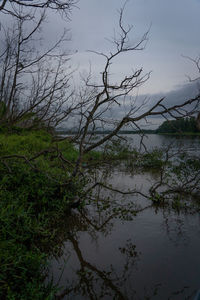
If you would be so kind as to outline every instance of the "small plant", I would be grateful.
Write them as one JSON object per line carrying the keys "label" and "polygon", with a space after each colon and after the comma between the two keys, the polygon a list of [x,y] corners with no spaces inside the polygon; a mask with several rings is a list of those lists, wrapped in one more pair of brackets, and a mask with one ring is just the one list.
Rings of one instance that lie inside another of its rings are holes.
{"label": "small plant", "polygon": [[164,200],[162,195],[157,192],[153,192],[155,193],[151,196],[150,200],[155,204],[162,204],[160,203],[164,201],[162,200]]}
{"label": "small plant", "polygon": [[[69,210],[75,196],[81,193],[83,183],[76,178],[69,180],[67,169],[62,167],[62,163],[59,159],[59,148],[51,142],[51,136],[47,133],[43,131],[33,131],[17,134],[1,133],[0,152],[0,235],[1,239],[0,244],[0,299],[41,300],[45,299],[49,300],[54,299],[55,289],[51,283],[46,285],[44,283],[45,276],[47,268],[47,258],[50,251],[52,251],[55,245],[57,223]],[[76,151],[70,143],[63,141],[60,146],[64,148],[63,157],[72,164]],[[34,160],[30,159],[41,152],[44,154],[39,156]],[[45,152],[45,149],[53,151]]]}
{"label": "small plant", "polygon": [[141,166],[144,168],[148,168],[150,167],[155,169],[158,168],[162,167],[163,163],[163,154],[161,150],[156,149],[152,151],[153,152],[143,154],[141,158]]}

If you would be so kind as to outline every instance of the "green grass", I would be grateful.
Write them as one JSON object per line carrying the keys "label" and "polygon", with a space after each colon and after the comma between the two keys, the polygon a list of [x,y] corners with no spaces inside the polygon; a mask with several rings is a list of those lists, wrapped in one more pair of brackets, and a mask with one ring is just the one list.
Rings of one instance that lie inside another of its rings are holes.
{"label": "green grass", "polygon": [[11,134],[0,133],[0,155],[10,155],[14,154],[23,155],[27,155],[29,158],[38,152],[47,149],[54,147],[58,147],[69,160],[74,160],[77,158],[78,154],[73,145],[66,140],[59,142],[59,146],[54,142],[53,144],[51,135],[46,132],[41,130],[41,131],[26,132],[22,135],[16,134],[17,133]]}
{"label": "green grass", "polygon": [[55,289],[51,284],[45,286],[44,281],[47,264],[47,257],[56,245],[56,225],[59,221],[69,210],[70,203],[73,199],[81,190],[81,185],[77,180],[69,181],[70,169],[70,165],[66,164],[64,169],[58,155],[58,150],[62,152],[63,157],[72,163],[76,160],[78,153],[70,143],[65,140],[58,145],[52,142],[51,135],[43,131],[35,131],[31,132],[23,132],[10,134],[6,132],[0,134],[0,157],[16,155],[27,157],[28,160],[42,150],[49,149],[53,149],[53,151],[40,156],[29,164],[22,158],[5,158],[0,160],[0,234],[1,238],[0,243],[0,299],[18,299],[23,300],[32,299],[54,299]]}
{"label": "green grass", "polygon": [[[52,136],[43,130],[37,131],[15,130],[11,132],[4,130],[0,130],[0,247],[0,299],[18,300],[45,300],[53,299],[57,289],[51,284],[44,284],[45,275],[47,271],[47,259],[52,252],[56,250],[59,224],[61,219],[70,211],[70,203],[74,200],[75,196],[81,196],[85,182],[79,178],[71,179],[71,175],[76,161],[78,157],[78,152],[72,144],[66,140],[61,141],[57,143],[52,141]],[[163,164],[163,155],[161,151],[155,149],[152,153],[144,154],[140,154],[135,150],[131,149],[124,143],[114,140],[108,144],[105,152],[93,151],[84,156],[83,163],[87,166],[94,163],[99,164],[104,161],[111,163],[123,160],[133,164],[133,167],[146,168],[160,168]],[[39,153],[43,153],[32,160],[31,160],[31,159]]]}
{"label": "green grass", "polygon": [[[0,299],[39,300],[47,300],[54,299],[56,289],[51,283],[46,285],[44,283],[45,276],[47,269],[47,259],[50,253],[56,249],[57,245],[58,226],[60,221],[70,210],[70,204],[76,196],[81,194],[85,183],[81,182],[80,178],[71,179],[71,174],[78,156],[78,152],[70,142],[66,140],[57,143],[52,141],[52,136],[43,130],[37,131],[28,131],[22,130],[11,132],[5,130],[0,132],[0,248]],[[83,162],[87,165],[94,162],[99,163],[105,160],[110,161],[124,159],[137,154],[117,141],[113,141],[107,148],[106,152],[102,152],[94,151],[85,155]],[[33,160],[30,160],[39,153],[43,153]],[[151,161],[152,157],[146,157],[146,161]]]}

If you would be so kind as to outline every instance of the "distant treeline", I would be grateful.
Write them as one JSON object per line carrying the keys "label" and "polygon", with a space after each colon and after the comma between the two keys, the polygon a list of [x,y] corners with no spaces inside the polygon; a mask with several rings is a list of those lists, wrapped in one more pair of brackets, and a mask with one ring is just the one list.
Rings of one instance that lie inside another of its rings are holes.
{"label": "distant treeline", "polygon": [[[198,133],[199,131],[196,125],[196,118],[194,117],[186,117],[188,118],[183,118],[175,120],[168,120],[163,122],[158,128],[159,129],[153,130],[149,129],[149,130],[145,129],[137,130],[138,131],[128,130],[122,130],[117,133],[120,134],[142,134],[140,133],[149,134],[172,133]],[[75,134],[78,132],[68,129],[60,128],[56,130],[58,134]],[[91,132],[89,130],[88,134],[95,134],[93,135],[100,134],[108,134],[112,131],[108,130],[98,130]]]}
{"label": "distant treeline", "polygon": [[[140,133],[150,134],[155,133],[155,130],[152,130],[151,129],[147,130],[136,131],[130,130],[122,130],[117,133],[119,134],[142,134]],[[62,129],[60,128],[55,131],[59,134],[75,134],[78,132],[76,131],[66,129]],[[94,135],[99,134],[107,134],[111,133],[111,130],[98,130],[91,132],[89,130],[88,134],[92,134],[91,133]]]}
{"label": "distant treeline", "polygon": [[195,117],[186,117],[188,118],[183,118],[176,120],[167,121],[163,122],[155,132],[156,133],[194,133],[199,132],[196,125],[196,121]]}

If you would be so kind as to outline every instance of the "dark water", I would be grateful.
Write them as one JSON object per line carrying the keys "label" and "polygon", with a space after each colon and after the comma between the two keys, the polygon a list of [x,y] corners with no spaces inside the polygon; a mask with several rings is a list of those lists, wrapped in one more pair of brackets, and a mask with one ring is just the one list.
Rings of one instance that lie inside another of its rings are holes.
{"label": "dark water", "polygon": [[[91,199],[85,199],[88,205],[80,211],[74,210],[71,216],[64,220],[60,251],[59,255],[50,261],[50,273],[53,277],[54,282],[60,286],[59,299],[155,299],[159,300],[172,299],[193,299],[196,292],[200,287],[200,214],[194,210],[182,210],[176,211],[169,207],[156,207],[147,199],[141,196],[121,194],[101,188],[97,188]],[[125,191],[136,187],[145,193],[151,185],[157,178],[157,174],[151,173],[132,174],[119,166],[105,171],[104,177],[106,184],[111,183],[114,188]],[[184,142],[185,147],[193,153],[198,153],[199,139],[187,138]],[[169,144],[169,140],[156,136],[150,136],[151,145],[156,145],[155,138]],[[103,177],[103,171],[97,171],[96,177]],[[157,141],[157,146],[163,145]]]}
{"label": "dark water", "polygon": [[[188,136],[164,135],[152,134],[148,134],[143,137],[142,141],[144,145],[145,145],[147,150],[151,150],[155,148],[156,147],[161,148],[165,148],[171,145],[171,147],[175,150],[184,148],[185,151],[195,154],[195,153],[199,152],[200,146],[200,136]],[[122,135],[122,137],[126,137],[127,139],[135,148],[140,149],[141,147],[141,151],[146,151],[141,143],[141,136],[140,136],[136,134],[134,135]]]}

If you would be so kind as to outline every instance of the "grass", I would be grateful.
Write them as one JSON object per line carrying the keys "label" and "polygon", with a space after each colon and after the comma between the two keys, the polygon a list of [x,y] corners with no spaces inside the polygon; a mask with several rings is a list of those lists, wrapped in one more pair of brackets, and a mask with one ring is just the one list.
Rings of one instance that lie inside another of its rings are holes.
{"label": "grass", "polygon": [[23,132],[10,134],[5,132],[0,134],[0,157],[16,155],[27,157],[29,159],[37,153],[46,149],[55,149],[55,151],[40,156],[29,164],[22,158],[0,159],[0,263],[1,267],[0,272],[0,299],[25,299],[47,300],[54,298],[55,288],[50,284],[44,285],[45,273],[47,269],[47,258],[51,250],[55,246],[56,230],[56,224],[62,216],[68,212],[70,203],[73,199],[81,190],[81,185],[76,181],[69,180],[68,165],[62,168],[60,160],[55,155],[62,149],[64,159],[74,162],[78,154],[72,145],[66,141],[61,142],[59,146],[52,142],[51,136],[47,133],[43,131],[35,131],[31,132]]}
{"label": "grass", "polygon": [[[35,131],[16,130],[12,132],[0,130],[0,234],[1,238],[0,243],[0,299],[17,300],[48,300],[53,299],[57,289],[51,283],[44,285],[45,274],[48,270],[47,259],[50,253],[56,249],[59,224],[61,219],[70,211],[70,204],[76,196],[80,196],[85,183],[78,179],[71,180],[71,173],[74,165],[78,157],[78,152],[71,143],[66,140],[56,143],[52,141],[52,136],[43,130]],[[150,153],[142,154],[130,148],[124,143],[114,140],[108,144],[105,152],[94,151],[88,154],[84,157],[83,164],[88,165],[94,163],[101,164],[102,160],[110,162],[124,160],[132,164],[133,168],[154,168],[158,169],[162,167],[163,163],[163,153],[157,149]],[[43,153],[33,160],[29,160],[39,153]],[[180,203],[176,202],[176,206]]]}
{"label": "grass", "polygon": [[[47,263],[47,259],[50,253],[56,249],[57,233],[59,221],[70,211],[70,204],[76,196],[81,194],[84,184],[80,179],[76,179],[72,180],[70,176],[78,156],[78,152],[71,143],[66,140],[56,143],[52,141],[52,136],[43,130],[35,131],[16,130],[13,132],[4,131],[0,130],[0,234],[1,238],[0,243],[0,299],[10,299],[8,300],[21,299],[48,300],[53,299],[57,289],[51,284],[44,284],[45,275],[48,269]],[[93,151],[84,157],[83,164],[89,164],[93,162],[101,163],[103,159],[109,161],[124,159],[137,154],[124,145],[120,144],[118,141],[114,141],[107,146],[106,152]],[[31,160],[31,159],[39,153],[43,153],[32,160]],[[147,162],[153,157],[146,158]]]}

